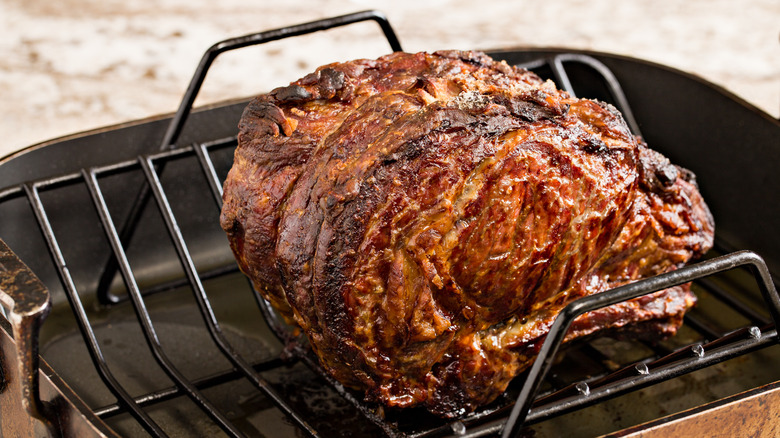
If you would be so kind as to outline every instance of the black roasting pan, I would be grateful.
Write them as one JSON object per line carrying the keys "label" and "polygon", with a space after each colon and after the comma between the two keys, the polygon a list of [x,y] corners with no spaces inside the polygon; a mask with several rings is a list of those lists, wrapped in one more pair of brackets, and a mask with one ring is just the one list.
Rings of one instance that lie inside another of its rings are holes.
{"label": "black roasting pan", "polygon": [[[568,49],[523,47],[490,51],[489,55],[513,64],[530,66],[544,77],[561,80],[550,60],[588,58],[597,63],[567,63],[568,80],[579,96],[612,102],[630,116],[634,131],[673,162],[693,171],[716,220],[716,255],[745,249],[760,255],[775,279],[780,278],[780,204],[777,197],[780,192],[780,122],[729,92],[698,77],[654,63],[617,55]],[[134,273],[142,290],[171,290],[184,275],[174,250],[160,244],[166,230],[151,208],[142,208],[137,216],[132,211],[145,189],[145,177],[139,164],[127,165],[113,174],[110,168],[123,166],[149,154],[158,154],[175,116],[160,116],[56,139],[33,146],[0,159],[0,237],[39,278],[51,293],[54,309],[41,330],[41,351],[46,353],[61,348],[58,313],[68,313],[65,288],[28,201],[31,182],[49,179],[40,195],[68,263],[67,268],[91,316],[101,318],[112,312],[110,304],[123,299],[123,283],[110,261],[111,253],[84,185],[71,183],[86,169],[102,168],[101,190],[121,229],[132,221],[128,247]],[[248,98],[207,106],[193,111],[187,118],[170,157],[155,164],[188,247],[197,270],[217,277],[236,265],[218,221],[218,210],[206,181],[192,177],[201,173],[195,154],[175,152],[196,145],[220,144],[209,152],[216,178],[223,181],[230,167],[238,121]],[[91,406],[106,406],[114,402],[110,394],[79,394]],[[627,104],[604,81],[604,72],[593,71],[605,66],[608,79],[618,83]],[[416,435],[421,422],[413,420],[407,436],[438,436],[439,432]],[[44,364],[44,370],[58,372],[57,363]],[[433,430],[448,430],[449,425],[434,423]],[[107,292],[99,297],[87,296],[98,289]],[[61,360],[52,354],[51,360],[44,354],[48,363]],[[52,386],[46,382],[45,393],[52,394]],[[108,318],[98,323],[117,323]]]}

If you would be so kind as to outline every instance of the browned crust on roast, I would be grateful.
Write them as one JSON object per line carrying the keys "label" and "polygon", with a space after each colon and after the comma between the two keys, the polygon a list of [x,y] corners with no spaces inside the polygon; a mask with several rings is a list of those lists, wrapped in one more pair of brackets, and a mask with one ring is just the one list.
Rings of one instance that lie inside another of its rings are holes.
{"label": "browned crust on roast", "polygon": [[[303,329],[325,368],[345,385],[366,389],[368,396],[391,406],[423,405],[441,415],[455,415],[492,400],[532,359],[556,312],[576,298],[679,267],[712,246],[713,221],[689,174],[636,140],[612,106],[573,98],[532,74],[473,52],[412,53],[397,53],[380,58],[325,66],[296,82],[251,101],[242,118],[234,165],[226,181],[222,221],[240,266],[272,304]],[[685,286],[588,314],[578,318],[568,338],[637,323],[652,324],[663,334],[672,334],[695,299]]]}

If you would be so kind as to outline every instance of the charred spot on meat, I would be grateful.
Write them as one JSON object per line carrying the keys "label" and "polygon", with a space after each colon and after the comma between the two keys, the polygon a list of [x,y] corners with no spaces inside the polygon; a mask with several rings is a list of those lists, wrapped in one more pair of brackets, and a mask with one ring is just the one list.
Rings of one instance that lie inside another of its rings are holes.
{"label": "charred spot on meat", "polygon": [[[511,379],[531,364],[556,314],[575,299],[678,268],[707,251],[712,245],[714,223],[690,172],[680,169],[632,135],[618,112],[606,104],[573,97],[530,72],[495,61],[478,52],[447,51],[432,53],[394,53],[375,60],[361,60],[325,66],[296,82],[253,99],[241,119],[234,164],[225,182],[221,222],[242,271],[282,315],[304,331],[324,368],[345,385],[365,390],[367,398],[395,407],[421,406],[448,417],[472,410],[500,396]],[[572,339],[599,331],[620,329],[640,335],[661,337],[673,334],[696,299],[687,286],[679,286],[580,316],[566,337]]]}

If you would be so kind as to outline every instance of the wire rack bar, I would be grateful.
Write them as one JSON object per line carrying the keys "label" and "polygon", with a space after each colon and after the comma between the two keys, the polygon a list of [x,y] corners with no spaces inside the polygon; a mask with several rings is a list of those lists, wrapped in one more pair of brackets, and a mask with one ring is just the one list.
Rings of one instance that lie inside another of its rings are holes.
{"label": "wire rack bar", "polygon": [[232,346],[226,339],[210,303],[193,261],[162,185],[151,158],[141,157],[139,161],[146,177],[163,218],[182,265],[189,280],[204,321],[213,340],[225,357],[236,367],[282,411],[286,415],[305,432],[312,436],[317,436],[316,432],[303,417],[296,413],[265,379],[255,372],[249,364]]}
{"label": "wire rack bar", "polygon": [[225,417],[223,413],[210,402],[199,391],[173,364],[167,356],[160,341],[148,310],[143,299],[123,246],[96,177],[95,171],[83,171],[85,181],[107,237],[117,260],[120,271],[124,280],[139,323],[142,329],[147,345],[161,369],[175,382],[178,387],[230,436],[240,437],[245,435]]}
{"label": "wire rack bar", "polygon": [[51,256],[77,322],[80,331],[86,343],[91,358],[100,377],[118,401],[141,425],[150,434],[157,437],[163,437],[167,436],[160,426],[144,411],[137,404],[118,382],[112,373],[104,357],[69,270],[40,197],[38,187],[33,184],[24,184],[23,189],[27,196],[41,231],[45,239]]}

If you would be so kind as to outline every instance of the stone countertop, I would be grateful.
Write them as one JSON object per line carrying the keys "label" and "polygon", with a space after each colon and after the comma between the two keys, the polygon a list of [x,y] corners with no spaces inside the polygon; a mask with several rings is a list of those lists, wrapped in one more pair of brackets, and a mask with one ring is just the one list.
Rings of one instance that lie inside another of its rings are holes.
{"label": "stone countertop", "polygon": [[[406,51],[449,49],[492,49],[510,47],[566,47],[620,54],[668,65],[699,76],[723,87],[775,117],[780,114],[780,3],[776,0],[691,0],[687,1],[655,0],[614,1],[604,0],[571,0],[550,2],[445,0],[380,2],[368,0],[303,0],[280,2],[153,0],[63,0],[56,2],[4,0],[0,3],[0,24],[4,32],[0,44],[0,157],[37,142],[86,130],[175,111],[201,55],[212,44],[222,39],[366,9],[378,9],[387,15]],[[376,57],[389,51],[375,23],[363,23],[309,36],[220,55],[209,75],[196,105],[249,96],[289,82],[325,63],[361,57]]]}

